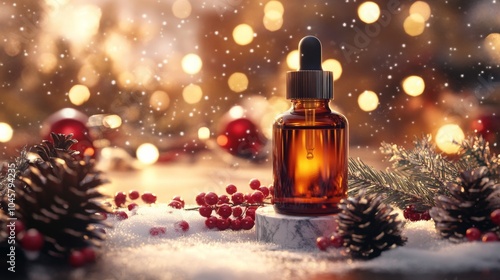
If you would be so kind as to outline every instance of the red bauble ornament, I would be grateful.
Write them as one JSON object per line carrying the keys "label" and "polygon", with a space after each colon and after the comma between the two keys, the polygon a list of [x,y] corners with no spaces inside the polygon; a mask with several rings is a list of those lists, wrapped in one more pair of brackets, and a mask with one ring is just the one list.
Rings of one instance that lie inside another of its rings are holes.
{"label": "red bauble ornament", "polygon": [[90,156],[95,159],[96,151],[90,134],[90,130],[87,126],[88,117],[80,111],[70,108],[64,108],[52,114],[44,121],[41,132],[42,139],[51,141],[50,132],[66,134],[73,134],[73,139],[79,141],[70,148],[80,152],[80,156]]}
{"label": "red bauble ornament", "polygon": [[500,142],[500,115],[496,115],[493,113],[481,116],[472,122],[471,127],[473,131],[481,135],[486,141],[490,143],[490,149],[495,153],[500,153],[500,146],[494,144]]}
{"label": "red bauble ornament", "polygon": [[223,149],[235,156],[253,160],[260,160],[266,157],[264,150],[268,139],[263,134],[258,125],[252,120],[242,115],[235,114],[233,108],[221,119],[220,126],[217,138],[217,144]]}

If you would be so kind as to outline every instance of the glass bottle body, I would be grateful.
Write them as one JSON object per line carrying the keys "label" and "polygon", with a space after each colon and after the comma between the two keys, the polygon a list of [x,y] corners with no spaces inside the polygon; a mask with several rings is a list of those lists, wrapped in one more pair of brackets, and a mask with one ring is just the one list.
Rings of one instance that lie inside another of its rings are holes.
{"label": "glass bottle body", "polygon": [[340,114],[331,111],[329,107],[329,100],[322,99],[318,100],[292,100],[293,107],[287,112],[277,117],[273,126],[273,165],[274,205],[276,212],[284,214],[307,215],[329,214],[338,212],[338,202],[347,196],[348,123],[346,118]]}

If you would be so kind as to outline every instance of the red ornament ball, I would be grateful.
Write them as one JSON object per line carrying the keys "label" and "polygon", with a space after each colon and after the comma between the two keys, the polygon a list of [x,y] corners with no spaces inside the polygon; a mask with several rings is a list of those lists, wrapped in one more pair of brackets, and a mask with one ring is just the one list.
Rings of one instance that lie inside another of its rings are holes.
{"label": "red ornament ball", "polygon": [[36,229],[32,228],[28,230],[22,235],[22,236],[20,240],[21,246],[24,249],[28,251],[40,251],[42,248],[44,244],[44,239],[43,235]]}
{"label": "red ornament ball", "polygon": [[480,230],[476,228],[472,227],[466,230],[466,236],[467,240],[472,241],[476,241],[481,240],[481,236],[482,234]]}

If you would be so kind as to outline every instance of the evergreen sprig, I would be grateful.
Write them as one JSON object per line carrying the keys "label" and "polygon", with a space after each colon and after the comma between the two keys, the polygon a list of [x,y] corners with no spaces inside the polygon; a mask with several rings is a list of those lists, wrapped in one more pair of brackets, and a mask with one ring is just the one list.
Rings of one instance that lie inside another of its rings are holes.
{"label": "evergreen sprig", "polygon": [[488,142],[480,136],[469,137],[461,143],[456,143],[461,147],[456,159],[451,159],[438,152],[435,145],[431,141],[431,136],[427,135],[415,140],[413,149],[409,149],[393,144],[381,143],[381,151],[386,157],[387,161],[393,165],[385,171],[376,170],[359,159],[349,159],[349,195],[356,195],[360,190],[364,190],[368,193],[385,194],[384,203],[395,205],[402,208],[412,203],[418,210],[427,210],[435,205],[435,197],[442,195],[449,196],[449,191],[446,185],[451,182],[456,182],[462,172],[481,166],[486,166],[492,179],[498,182],[500,171],[500,156],[491,153]]}

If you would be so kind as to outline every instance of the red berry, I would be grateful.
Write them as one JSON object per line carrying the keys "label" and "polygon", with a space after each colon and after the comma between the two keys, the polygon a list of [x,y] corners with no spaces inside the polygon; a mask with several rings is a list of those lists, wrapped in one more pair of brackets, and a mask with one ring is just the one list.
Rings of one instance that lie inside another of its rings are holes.
{"label": "red berry", "polygon": [[242,204],[244,202],[245,198],[243,194],[244,193],[238,192],[237,192],[233,194],[231,198],[232,202],[236,205]]}
{"label": "red berry", "polygon": [[316,244],[319,249],[323,251],[324,251],[330,246],[330,242],[329,238],[323,236],[316,238]]}
{"label": "red berry", "polygon": [[232,207],[227,204],[222,204],[217,210],[217,214],[221,216],[223,218],[228,218],[232,213]]}
{"label": "red berry", "polygon": [[226,192],[230,195],[234,194],[237,190],[237,187],[235,185],[231,184],[229,184],[226,188]]}
{"label": "red berry", "polygon": [[254,225],[255,224],[253,219],[252,218],[247,216],[241,220],[241,225],[242,229],[246,230],[250,230]]}
{"label": "red berry", "polygon": [[141,199],[142,199],[144,203],[151,204],[155,203],[157,199],[157,196],[155,194],[148,192],[146,192],[141,195]]}
{"label": "red berry", "polygon": [[417,212],[413,212],[409,214],[409,220],[412,221],[417,221],[421,220],[421,214]]}
{"label": "red berry", "polygon": [[75,267],[79,267],[83,266],[86,262],[86,259],[84,254],[80,251],[74,250],[76,251],[72,251],[69,257],[69,262],[71,266]]}
{"label": "red berry", "polygon": [[205,203],[209,205],[213,205],[217,204],[218,200],[218,196],[214,192],[210,192],[205,195]]}
{"label": "red berry", "polygon": [[185,205],[185,201],[181,198],[183,197],[178,196],[174,196],[172,199],[173,201],[177,201],[181,203],[182,207],[183,209]]}
{"label": "red berry", "polygon": [[177,231],[181,231],[185,232],[189,230],[189,223],[187,221],[183,220],[176,222],[174,225],[175,230]]}
{"label": "red berry", "polygon": [[250,180],[249,185],[251,189],[256,190],[261,186],[261,182],[257,179],[254,178]]}
{"label": "red berry", "polygon": [[129,192],[128,196],[131,200],[135,200],[139,198],[140,196],[139,192],[136,190],[132,190],[130,191]]}
{"label": "red berry", "polygon": [[80,251],[83,255],[86,263],[88,263],[95,262],[96,258],[96,253],[94,249],[95,248],[90,247],[86,247],[82,249]]}
{"label": "red berry", "polygon": [[234,219],[230,220],[230,227],[233,231],[237,231],[242,229],[242,226],[241,219]]}
{"label": "red berry", "polygon": [[44,244],[44,239],[43,235],[36,229],[32,228],[23,233],[20,240],[21,244],[21,247],[26,250],[29,251],[40,251]]}
{"label": "red berry", "polygon": [[255,211],[258,209],[255,207],[248,207],[247,212],[246,210],[246,215],[244,216],[252,218],[254,221],[255,219]]}
{"label": "red berry", "polygon": [[121,221],[122,220],[128,219],[128,216],[126,212],[122,211],[117,211],[114,213],[117,219],[117,220]]}
{"label": "red berry", "polygon": [[482,234],[480,230],[476,228],[472,227],[466,230],[466,238],[470,241],[477,241],[481,239],[481,234]]}
{"label": "red berry", "polygon": [[343,237],[335,234],[330,237],[330,244],[335,248],[339,248],[343,246]]}
{"label": "red berry", "polygon": [[218,204],[229,204],[230,202],[230,200],[228,196],[224,194],[222,195],[220,195],[218,199]]}
{"label": "red berry", "polygon": [[10,225],[6,226],[6,229],[7,235],[10,235],[10,233],[12,230],[14,231],[16,236],[20,235],[19,234],[24,232],[25,228],[23,221],[17,220],[14,223],[14,225]]}
{"label": "red berry", "polygon": [[254,203],[252,196],[252,195],[253,194],[249,193],[244,195],[244,199],[247,203],[251,204]]}
{"label": "red berry", "polygon": [[208,217],[207,218],[211,216],[213,209],[209,206],[200,206],[200,208],[198,210],[200,215],[204,217]]}
{"label": "red berry", "polygon": [[206,205],[205,200],[205,194],[206,193],[202,192],[198,194],[195,199],[197,204],[197,205],[202,206]]}
{"label": "red berry", "polygon": [[236,206],[232,208],[232,213],[234,217],[240,217],[242,215],[243,211],[243,210],[240,206]]}
{"label": "red berry", "polygon": [[423,220],[426,220],[427,221],[431,219],[431,218],[430,214],[428,210],[424,211],[421,215],[421,219]]}
{"label": "red berry", "polygon": [[408,209],[404,209],[403,211],[403,215],[405,219],[409,219],[410,217],[410,211]]}
{"label": "red berry", "polygon": [[491,220],[495,225],[500,226],[500,209],[495,209],[497,210],[492,211],[490,215],[490,218]]}
{"label": "red berry", "polygon": [[219,218],[221,219],[217,219],[216,225],[219,230],[225,230],[229,228],[230,224],[230,220],[226,218]]}
{"label": "red berry", "polygon": [[130,203],[127,207],[129,211],[131,211],[139,206],[138,205],[137,203]]}
{"label": "red berry", "polygon": [[270,191],[268,187],[262,186],[258,189],[263,193],[264,197],[268,197],[270,193]]}
{"label": "red berry", "polygon": [[176,200],[171,201],[168,205],[170,207],[177,209],[181,209],[183,208],[182,203]]}
{"label": "red berry", "polygon": [[273,185],[269,185],[269,194],[272,196],[274,196],[274,186]]}
{"label": "red berry", "polygon": [[149,231],[149,232],[151,236],[156,236],[166,234],[166,227],[151,227]]}
{"label": "red berry", "polygon": [[262,203],[264,199],[265,196],[264,195],[260,190],[255,190],[252,194],[251,196],[253,201],[253,202],[258,203]]}
{"label": "red berry", "polygon": [[208,217],[205,221],[205,226],[206,224],[207,228],[212,229],[216,227],[217,225],[217,223],[218,219],[216,217],[212,216]]}
{"label": "red berry", "polygon": [[498,241],[499,239],[496,233],[492,232],[489,232],[485,233],[482,237],[482,241],[485,242],[489,242]]}
{"label": "red berry", "polygon": [[125,204],[127,196],[125,192],[117,192],[114,197],[115,206],[120,207]]}

